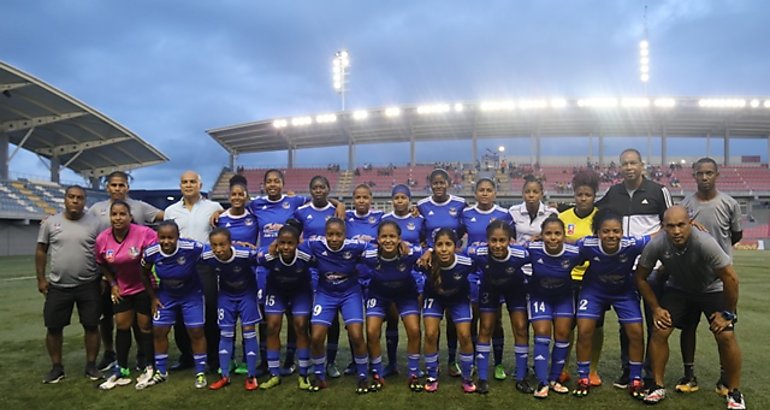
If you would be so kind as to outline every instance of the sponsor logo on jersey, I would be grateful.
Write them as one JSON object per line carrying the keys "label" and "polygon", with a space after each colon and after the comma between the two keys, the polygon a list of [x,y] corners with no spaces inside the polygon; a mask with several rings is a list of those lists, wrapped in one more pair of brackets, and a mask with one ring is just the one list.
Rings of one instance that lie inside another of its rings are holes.
{"label": "sponsor logo on jersey", "polygon": [[343,259],[348,260],[352,258],[353,257],[352,252],[348,251],[344,251],[342,255]]}
{"label": "sponsor logo on jersey", "polygon": [[571,264],[570,261],[565,259],[564,261],[563,259],[561,263],[562,267],[562,268],[567,269],[569,268]]}
{"label": "sponsor logo on jersey", "polygon": [[431,209],[428,214],[430,216],[434,215],[434,213]]}
{"label": "sponsor logo on jersey", "polygon": [[267,205],[263,205],[262,208],[262,210],[266,210],[267,209]]}
{"label": "sponsor logo on jersey", "polygon": [[371,224],[375,224],[377,221],[376,217],[372,216],[369,216],[368,221]]}
{"label": "sponsor logo on jersey", "polygon": [[105,258],[108,262],[112,262],[114,259],[114,250],[110,249],[108,250],[107,250],[105,254]]}
{"label": "sponsor logo on jersey", "polygon": [[306,219],[311,220],[309,219],[313,219],[312,215],[308,214],[306,218]]}
{"label": "sponsor logo on jersey", "polygon": [[255,223],[254,222],[253,218],[247,218],[244,220],[244,224],[247,226],[251,226]]}
{"label": "sponsor logo on jersey", "polygon": [[131,246],[129,250],[129,253],[132,258],[135,259],[140,255],[140,251],[137,247],[133,246]]}
{"label": "sponsor logo on jersey", "polygon": [[596,255],[593,259],[593,261],[600,262],[601,262],[601,259],[597,256]]}
{"label": "sponsor logo on jersey", "polygon": [[471,222],[476,222],[476,218],[474,217],[472,217],[470,221]]}
{"label": "sponsor logo on jersey", "polygon": [[645,197],[641,202],[642,205],[646,205],[649,204],[649,203]]}
{"label": "sponsor logo on jersey", "polygon": [[567,235],[574,235],[575,233],[575,224],[568,224],[567,227]]}
{"label": "sponsor logo on jersey", "polygon": [[231,223],[229,222],[227,222],[225,226],[225,228],[229,228],[231,227]]}
{"label": "sponsor logo on jersey", "polygon": [[539,258],[537,261],[537,263],[542,264],[544,264],[544,262],[542,258]]}
{"label": "sponsor logo on jersey", "polygon": [[457,216],[457,209],[455,207],[451,207],[450,209],[449,207],[449,215],[455,217],[453,216]]}
{"label": "sponsor logo on jersey", "polygon": [[323,250],[321,255],[324,256],[328,256],[328,255],[327,251]]}
{"label": "sponsor logo on jersey", "polygon": [[416,229],[415,224],[412,222],[408,222],[406,226],[408,231],[409,230],[412,231]]}
{"label": "sponsor logo on jersey", "polygon": [[281,206],[282,206],[283,209],[289,209],[290,207],[290,203],[286,201],[284,201]]}

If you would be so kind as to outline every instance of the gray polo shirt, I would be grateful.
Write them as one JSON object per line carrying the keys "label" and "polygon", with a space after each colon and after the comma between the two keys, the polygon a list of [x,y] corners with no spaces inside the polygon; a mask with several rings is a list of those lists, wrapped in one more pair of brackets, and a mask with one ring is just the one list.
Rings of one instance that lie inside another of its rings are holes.
{"label": "gray polo shirt", "polygon": [[[143,201],[128,198],[124,201],[130,206],[132,216],[135,223],[142,225],[146,225],[151,224],[154,220],[156,216],[161,210]],[[98,217],[100,222],[100,232],[111,226],[110,215],[110,207],[112,203],[112,200],[108,199],[94,204],[89,208],[88,212]]]}
{"label": "gray polo shirt", "polygon": [[97,280],[100,275],[96,265],[94,249],[96,238],[99,233],[99,219],[86,212],[80,219],[75,221],[66,218],[60,213],[45,219],[41,224],[38,236],[37,242],[48,245],[50,271],[46,275],[50,285],[61,288],[70,288]]}
{"label": "gray polo shirt", "polygon": [[652,270],[657,261],[661,261],[670,277],[666,286],[692,293],[706,293],[719,292],[723,290],[723,284],[713,270],[723,268],[731,264],[731,258],[722,249],[713,237],[709,234],[692,228],[690,237],[684,249],[675,248],[666,235],[662,233],[651,240],[643,251],[638,261],[638,265]]}
{"label": "gray polo shirt", "polygon": [[715,238],[717,242],[728,255],[732,256],[732,249],[731,232],[738,232],[742,230],[741,221],[740,223],[741,213],[740,206],[734,198],[724,193],[718,192],[716,197],[707,201],[703,201],[697,198],[696,194],[691,194],[684,198],[680,204],[688,210],[690,217],[705,226],[711,235]]}

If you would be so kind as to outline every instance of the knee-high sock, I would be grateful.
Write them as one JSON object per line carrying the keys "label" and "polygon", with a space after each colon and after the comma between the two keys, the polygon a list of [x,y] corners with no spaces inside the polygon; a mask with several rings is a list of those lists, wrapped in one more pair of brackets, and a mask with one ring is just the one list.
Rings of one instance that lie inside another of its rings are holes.
{"label": "knee-high sock", "polygon": [[256,375],[257,363],[257,353],[260,349],[256,331],[250,331],[248,332],[243,332],[243,338],[245,349],[245,353],[248,372],[248,375],[252,377]]}
{"label": "knee-high sock", "polygon": [[480,381],[484,381],[488,380],[489,356],[491,348],[490,343],[478,343],[476,348],[477,352],[476,359],[476,364],[478,372],[478,376]]}
{"label": "knee-high sock", "polygon": [[314,372],[315,377],[321,380],[325,380],[326,376],[326,356],[320,356],[312,357],[312,361]]}
{"label": "knee-high sock", "polygon": [[432,354],[428,354],[424,355],[426,368],[429,378],[438,378],[438,353],[434,353]]}
{"label": "knee-high sock", "polygon": [[528,359],[528,344],[523,344],[521,345],[517,344],[514,346],[515,358],[515,377],[516,381],[521,381],[525,379],[527,373]]}
{"label": "knee-high sock", "polygon": [[[230,378],[230,363],[231,363],[234,345],[234,329],[222,329],[220,332],[219,348],[218,353],[219,355],[220,369],[222,377],[226,378]],[[196,366],[197,364],[197,358],[196,360]]]}
{"label": "knee-high sock", "polygon": [[555,340],[551,357],[551,367],[549,381],[557,381],[561,373],[564,368],[569,350],[569,340]]}
{"label": "knee-high sock", "polygon": [[297,349],[298,362],[299,368],[299,376],[308,376],[308,371],[310,364],[310,359],[309,361],[310,355],[308,348]]}
{"label": "knee-high sock", "polygon": [[372,372],[377,374],[381,376],[383,376],[383,371],[382,356],[377,356],[375,357],[371,357],[370,359],[370,363],[372,370]]}
{"label": "knee-high sock", "polygon": [[585,362],[578,361],[577,364],[578,378],[581,379],[587,379],[589,376],[590,368],[591,364],[592,363],[587,361]]}
{"label": "knee-high sock", "polygon": [[155,354],[155,369],[160,373],[164,375],[168,374],[167,373],[167,368],[168,354]]}
{"label": "knee-high sock", "polygon": [[267,349],[267,363],[269,371],[272,376],[280,376],[280,350]]}
{"label": "knee-high sock", "polygon": [[131,340],[131,328],[123,330],[124,329],[117,329],[116,334],[116,340],[115,345],[117,357],[118,365],[121,368],[128,368],[128,356],[132,341]]}
{"label": "knee-high sock", "polygon": [[641,379],[642,365],[642,363],[640,362],[629,361],[629,376],[630,380],[634,380]]}
{"label": "knee-high sock", "polygon": [[463,380],[471,380],[471,376],[473,365],[473,360],[474,356],[473,353],[468,354],[460,353],[460,364],[461,372]]}
{"label": "knee-high sock", "polygon": [[[354,360],[356,367],[356,369],[359,379],[364,379],[368,377],[368,372],[369,358],[367,354],[360,356],[354,356]],[[381,357],[379,357],[380,363],[381,367]]]}
{"label": "knee-high sock", "polygon": [[420,355],[418,354],[408,354],[408,365],[409,375],[411,376],[415,376],[418,374],[419,370],[419,365]]}
{"label": "knee-high sock", "polygon": [[501,332],[499,335],[495,334],[492,340],[493,352],[494,358],[494,362],[495,366],[501,365],[503,360],[504,346],[504,333]]}
{"label": "knee-high sock", "polygon": [[153,336],[151,332],[140,332],[139,339],[140,337],[140,343],[142,347],[142,351],[147,359],[146,362],[148,366],[152,366],[152,362],[150,358],[154,357],[154,353]]}
{"label": "knee-high sock", "polygon": [[204,373],[206,369],[207,359],[207,354],[203,353],[204,354],[193,354],[194,366],[196,374],[197,373]]}
{"label": "knee-high sock", "polygon": [[534,339],[534,365],[536,377],[541,384],[547,384],[548,380],[548,366],[550,354],[549,350],[550,346],[550,338],[546,337],[540,337],[536,336]]}

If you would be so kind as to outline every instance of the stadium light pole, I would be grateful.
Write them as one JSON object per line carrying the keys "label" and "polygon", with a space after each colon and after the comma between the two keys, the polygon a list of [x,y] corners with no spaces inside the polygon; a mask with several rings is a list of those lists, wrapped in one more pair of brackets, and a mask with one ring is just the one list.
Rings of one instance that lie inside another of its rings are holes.
{"label": "stadium light pole", "polygon": [[643,29],[644,31],[643,38],[639,43],[639,62],[640,80],[644,86],[645,97],[648,97],[648,82],[650,78],[650,62],[649,53],[650,55],[647,26],[647,7],[645,5]]}
{"label": "stadium light pole", "polygon": [[345,94],[347,90],[347,77],[349,73],[348,67],[349,69],[350,64],[348,51],[343,49],[336,52],[332,63],[333,79],[333,86],[335,90],[341,97],[341,110],[345,111]]}

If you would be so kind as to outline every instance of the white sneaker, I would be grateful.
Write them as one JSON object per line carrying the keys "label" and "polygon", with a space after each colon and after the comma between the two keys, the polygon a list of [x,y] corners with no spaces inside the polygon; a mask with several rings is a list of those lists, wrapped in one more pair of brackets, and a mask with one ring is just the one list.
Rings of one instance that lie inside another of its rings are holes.
{"label": "white sneaker", "polygon": [[155,385],[162,383],[166,381],[168,377],[168,373],[163,374],[158,371],[155,371],[151,378],[142,383],[138,382],[136,383],[135,388],[137,390],[142,390]]}
{"label": "white sneaker", "polygon": [[119,372],[110,376],[106,381],[102,383],[98,386],[100,390],[110,390],[116,387],[123,386],[127,385],[131,383],[130,377],[123,376]]}
{"label": "white sneaker", "polygon": [[736,389],[727,394],[727,410],[741,410],[746,409],[746,405],[744,397],[742,393]]}
{"label": "white sneaker", "polygon": [[145,384],[152,378],[154,374],[154,370],[152,366],[147,366],[144,370],[139,376],[136,380],[136,384]]}
{"label": "white sneaker", "polygon": [[207,380],[204,373],[197,373],[194,385],[196,389],[202,389],[206,387],[207,385]]}

